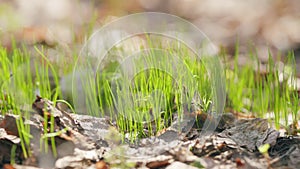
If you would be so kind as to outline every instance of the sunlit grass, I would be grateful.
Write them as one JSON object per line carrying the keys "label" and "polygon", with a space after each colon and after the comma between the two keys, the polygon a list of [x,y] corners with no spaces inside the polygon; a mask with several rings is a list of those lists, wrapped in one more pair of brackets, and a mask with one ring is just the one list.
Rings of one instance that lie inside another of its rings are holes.
{"label": "sunlit grass", "polygon": [[[194,103],[203,113],[212,111],[213,100],[211,80],[204,63],[195,57],[187,47],[183,46],[173,48],[171,46],[161,51],[149,50],[133,57],[133,62],[136,66],[133,75],[129,80],[124,74],[127,70],[114,61],[106,65],[97,74],[86,75],[79,83],[83,84],[84,97],[80,98],[73,93],[72,97],[85,103],[87,112],[77,112],[76,108],[72,112],[88,114],[94,116],[109,116],[111,121],[115,122],[119,131],[123,136],[123,142],[126,138],[132,141],[141,138],[155,135],[160,131],[170,126],[175,114],[181,116],[183,111],[191,111]],[[293,122],[299,120],[299,97],[295,86],[291,85],[296,81],[294,56],[292,52],[287,54],[284,67],[279,70],[276,60],[270,55],[266,73],[262,75],[255,51],[248,54],[252,56],[252,63],[242,67],[238,65],[239,50],[237,44],[233,67],[225,63],[226,88],[227,100],[226,108],[236,113],[241,112],[258,117],[267,117],[271,114],[274,119],[270,120],[275,123],[276,129],[290,124],[289,120],[291,116]],[[25,157],[31,156],[30,145],[30,127],[23,121],[30,118],[30,108],[36,94],[55,102],[64,97],[59,81],[64,75],[58,76],[58,72],[70,72],[70,66],[60,67],[51,63],[44,49],[35,47],[35,51],[40,57],[32,59],[26,49],[14,47],[10,54],[4,48],[0,48],[0,108],[2,114],[12,112],[23,117],[17,120],[17,124],[23,152]],[[48,140],[50,140],[52,152],[56,153],[54,136],[58,136],[53,127],[45,123],[43,140],[41,140],[42,151],[48,151]],[[175,68],[172,58],[177,58],[179,66]],[[67,103],[69,107],[74,107],[74,102],[71,98]],[[144,69],[145,64],[152,65],[149,69]],[[195,93],[201,97],[195,100]],[[256,70],[252,67],[257,64]],[[87,65],[92,70],[92,65]],[[48,121],[47,116],[43,120]]]}
{"label": "sunlit grass", "polygon": [[[227,107],[231,107],[234,111],[246,113],[259,117],[266,118],[271,116],[275,118],[271,120],[275,123],[275,127],[278,129],[282,126],[288,126],[288,118],[292,117],[292,121],[296,122],[299,118],[297,115],[299,111],[299,97],[297,92],[297,88],[295,84],[296,80],[295,74],[296,70],[293,52],[290,52],[286,57],[284,68],[280,68],[278,65],[279,62],[273,59],[273,56],[269,55],[269,61],[266,66],[266,70],[261,71],[256,55],[253,59],[253,62],[242,67],[237,66],[237,55],[235,59],[234,69],[227,68],[226,74],[227,80],[227,94],[228,98],[227,103]],[[253,63],[257,63],[258,68],[254,71]],[[282,121],[286,121],[283,124]]]}
{"label": "sunlit grass", "polygon": [[[29,119],[31,115],[30,113],[32,104],[37,94],[55,101],[60,94],[58,82],[58,76],[57,76],[54,68],[41,51],[37,47],[36,50],[41,56],[41,62],[38,60],[33,60],[25,48],[20,49],[14,48],[13,52],[9,54],[4,48],[0,48],[1,53],[0,57],[1,63],[0,69],[2,76],[0,77],[1,85],[1,112],[4,114],[9,112],[20,116],[16,119],[16,123],[18,130],[18,134],[21,140],[21,146],[25,159],[31,155],[30,140],[34,139],[30,132],[30,125],[24,122]],[[47,128],[50,127],[50,132],[54,132],[54,117],[50,117],[52,122],[49,127],[45,122],[44,135],[48,132]],[[56,149],[54,137],[50,138],[52,151],[55,156]],[[50,77],[50,70],[51,68],[52,79],[56,87],[51,86]],[[45,149],[47,152],[48,142],[48,138],[44,140]],[[44,117],[45,121],[49,120]]]}

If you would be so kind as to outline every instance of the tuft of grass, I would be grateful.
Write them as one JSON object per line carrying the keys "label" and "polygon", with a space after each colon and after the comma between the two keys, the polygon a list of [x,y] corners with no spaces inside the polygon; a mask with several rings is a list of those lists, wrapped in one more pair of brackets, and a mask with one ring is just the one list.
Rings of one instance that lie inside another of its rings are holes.
{"label": "tuft of grass", "polygon": [[[246,65],[242,67],[237,65],[238,55],[235,56],[234,65],[232,70],[228,65],[226,70],[227,88],[227,94],[228,98],[226,107],[230,107],[232,111],[247,113],[255,116],[264,118],[269,117],[273,117],[273,121],[277,130],[282,126],[287,126],[291,124],[290,119],[294,122],[298,120],[297,114],[299,111],[299,96],[295,85],[296,81],[296,75],[295,77],[296,67],[292,51],[285,56],[284,65],[278,60],[274,60],[269,51],[269,60],[264,70],[261,66],[256,55],[252,53],[252,62],[250,65]],[[253,69],[253,63],[256,63],[258,69]]]}
{"label": "tuft of grass", "polygon": [[[134,72],[135,76],[131,77],[127,77],[122,70],[115,72],[115,76],[124,73],[121,77],[115,80],[111,86],[103,84],[104,87],[109,87],[103,91],[110,91],[111,95],[107,97],[112,97],[114,109],[109,113],[117,119],[117,125],[124,136],[127,131],[131,141],[135,140],[140,137],[155,135],[159,131],[167,127],[172,119],[174,112],[181,118],[183,111],[191,110],[191,103],[195,93],[201,91],[201,93],[205,93],[207,98],[206,107],[208,109],[209,98],[210,94],[207,90],[198,90],[200,89],[209,88],[207,74],[204,73],[204,67],[195,60],[192,61],[190,56],[183,56],[176,58],[180,54],[175,51],[170,50],[164,51],[153,49],[145,51],[131,58],[132,60],[128,61],[134,68]],[[197,82],[202,83],[199,87]],[[187,48],[181,50],[186,52]],[[123,70],[126,74],[128,70]],[[107,79],[106,84],[110,84]],[[148,132],[145,132],[145,128],[147,128]],[[192,73],[199,73],[198,75]],[[124,63],[127,63],[125,59]]]}
{"label": "tuft of grass", "polygon": [[[19,136],[21,140],[21,146],[25,159],[31,155],[30,144],[30,140],[33,139],[30,133],[30,125],[24,122],[30,118],[31,105],[37,94],[51,99],[55,101],[60,94],[60,91],[58,81],[58,77],[56,74],[55,69],[44,54],[42,50],[35,48],[42,58],[39,60],[32,60],[29,53],[24,46],[22,49],[14,48],[10,55],[4,48],[0,47],[0,61],[1,59],[0,71],[2,75],[0,78],[1,86],[0,97],[2,102],[1,109],[2,114],[9,112],[11,112],[19,116],[16,121]],[[53,136],[50,140],[54,153],[56,148],[54,137]],[[51,125],[50,128],[50,132],[54,132],[54,125]],[[45,141],[45,149],[47,149],[48,141]],[[43,134],[47,134],[47,130],[45,129]],[[52,116],[51,120],[53,124],[54,119]],[[47,123],[45,123],[45,128],[48,128]],[[43,120],[48,120],[45,116]]]}

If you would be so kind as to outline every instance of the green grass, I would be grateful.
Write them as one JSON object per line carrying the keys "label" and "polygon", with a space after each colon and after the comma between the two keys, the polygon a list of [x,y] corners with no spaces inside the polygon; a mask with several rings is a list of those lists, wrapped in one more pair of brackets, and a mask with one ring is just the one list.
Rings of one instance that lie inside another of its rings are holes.
{"label": "green grass", "polygon": [[[138,138],[151,136],[163,129],[168,127],[172,121],[172,117],[176,112],[180,117],[183,111],[190,110],[194,103],[203,112],[212,111],[214,104],[210,77],[204,63],[195,57],[193,53],[185,46],[176,47],[169,45],[164,51],[150,50],[134,57],[135,69],[139,71],[130,80],[123,75],[118,63],[114,61],[108,64],[95,76],[85,76],[88,78],[81,81],[86,93],[85,98],[80,98],[87,106],[87,114],[95,116],[110,116],[111,120],[116,122],[118,129],[123,135],[123,142],[126,138],[133,142]],[[289,115],[295,123],[299,118],[299,95],[291,84],[295,79],[295,63],[292,51],[287,54],[284,68],[278,72],[278,65],[271,55],[267,67],[267,74],[260,74],[260,69],[255,52],[250,53],[253,63],[240,67],[237,62],[239,57],[238,44],[232,68],[225,60],[226,92],[227,97],[226,109],[235,112],[241,112],[258,117],[266,117],[268,113],[273,115],[273,121],[277,129],[282,125],[287,127]],[[24,116],[17,121],[21,143],[25,157],[31,156],[31,152],[29,147],[31,138],[29,126],[24,124],[24,120],[30,117],[29,111],[37,93],[55,102],[63,98],[59,81],[64,75],[58,72],[70,72],[70,66],[62,67],[50,62],[49,57],[43,49],[35,47],[35,53],[40,56],[33,59],[25,47],[18,47],[14,46],[12,52],[8,53],[4,48],[0,46],[0,88],[0,107],[2,115],[9,112]],[[50,139],[52,152],[56,153],[54,137],[54,128],[50,126],[50,133],[45,132],[41,145],[44,151],[48,152],[48,139]],[[179,66],[175,69],[170,62],[177,58]],[[193,101],[195,92],[199,93],[201,101]],[[148,41],[150,45],[162,47],[159,43]],[[143,70],[145,63],[151,67],[147,70]],[[257,64],[258,71],[253,70],[253,64]],[[70,104],[73,100],[68,100]]]}
{"label": "green grass", "polygon": [[[30,144],[30,139],[33,139],[30,133],[30,128],[29,124],[25,124],[26,119],[30,119],[30,112],[32,103],[35,99],[35,95],[38,94],[55,101],[60,93],[59,91],[58,78],[55,73],[54,69],[50,63],[40,50],[36,48],[37,53],[41,54],[41,62],[35,61],[33,63],[29,54],[25,48],[20,49],[14,48],[13,53],[9,53],[3,48],[0,49],[1,53],[0,58],[1,68],[0,70],[2,75],[0,80],[1,84],[1,111],[3,115],[9,112],[20,116],[16,122],[18,130],[18,134],[21,139],[21,145],[25,158],[29,157],[31,155]],[[55,83],[57,87],[51,88],[49,73],[50,73],[49,69],[51,69],[52,75]],[[53,152],[56,152],[55,145],[55,141],[53,136],[50,140],[52,146]],[[48,142],[49,141],[45,140],[45,150],[47,151]],[[54,132],[54,127],[52,124],[50,127],[50,132]],[[44,130],[45,134],[47,134],[47,130]],[[53,121],[54,117],[50,119]]]}
{"label": "green grass", "polygon": [[[121,74],[127,72],[126,67],[123,73],[119,66],[111,72],[101,71],[101,80],[98,84],[98,88],[102,89],[104,96],[100,94],[100,109],[105,110],[101,105],[106,105],[110,106],[109,111],[110,116],[117,121],[117,126],[125,137],[125,132],[129,132],[131,141],[141,137],[154,135],[159,131],[169,126],[168,121],[172,121],[172,114],[177,113],[180,117],[182,112],[190,109],[194,93],[198,92],[201,96],[205,96],[205,104],[198,106],[206,111],[210,107],[211,91],[210,81],[204,65],[196,60],[195,56],[188,55],[188,48],[183,46],[180,51],[176,48],[163,51],[155,49],[149,50],[132,57],[131,61],[125,60],[125,65],[136,65],[134,68],[135,76],[126,77],[126,75],[119,76],[119,78],[114,78]],[[145,134],[144,130],[145,127],[149,129]],[[144,70],[146,64],[148,68]],[[114,80],[112,82],[112,76]]]}
{"label": "green grass", "polygon": [[[291,116],[294,122],[300,119],[297,114],[299,111],[299,98],[296,87],[292,85],[296,80],[295,73],[296,69],[293,52],[289,52],[285,58],[285,64],[284,68],[280,69],[271,55],[269,57],[269,63],[266,65],[268,74],[260,73],[260,68],[258,64],[258,71],[253,71],[253,65],[257,60],[255,55],[254,58],[254,62],[239,68],[235,62],[233,69],[228,70],[226,75],[227,79],[227,89],[228,101],[227,107],[231,107],[235,111],[239,112],[250,113],[258,117],[266,117],[267,114],[273,113],[274,117],[274,122],[277,129],[279,129],[280,125],[287,126],[288,124],[288,117]],[[280,124],[281,119],[286,122]],[[237,54],[234,61],[237,62]],[[251,102],[244,102],[244,100],[248,100]]]}

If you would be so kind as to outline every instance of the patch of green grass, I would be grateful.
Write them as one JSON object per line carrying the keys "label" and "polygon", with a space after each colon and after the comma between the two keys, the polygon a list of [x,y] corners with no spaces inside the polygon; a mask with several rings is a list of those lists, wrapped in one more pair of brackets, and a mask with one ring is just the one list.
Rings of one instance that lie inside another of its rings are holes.
{"label": "patch of green grass", "polygon": [[[284,65],[279,65],[279,60],[274,60],[272,56],[269,53],[269,61],[266,65],[265,71],[261,69],[256,55],[252,58],[252,62],[248,65],[241,67],[237,65],[237,56],[235,57],[235,61],[233,69],[227,68],[226,72],[227,84],[227,94],[228,98],[227,102],[227,106],[238,112],[248,113],[257,117],[267,118],[267,114],[272,117],[274,117],[273,121],[277,129],[279,129],[281,125],[286,126],[288,125],[288,120],[291,116],[294,122],[298,120],[297,114],[299,111],[299,98],[296,86],[290,84],[295,84],[296,80],[295,71],[296,73],[296,67],[293,53],[289,52],[285,58]],[[252,63],[257,63],[257,68],[255,71]]]}
{"label": "patch of green grass", "polygon": [[[189,103],[191,102],[193,95],[190,94],[195,92],[197,87],[191,80],[197,80],[194,76],[193,78],[191,71],[184,62],[177,63],[176,67],[173,63],[174,60],[169,57],[174,57],[171,53],[152,50],[154,51],[148,51],[132,58],[131,66],[134,67],[135,71],[134,76],[126,75],[126,70],[123,72],[119,68],[115,73],[115,75],[125,74],[114,80],[106,79],[106,83],[103,83],[104,91],[110,91],[110,95],[105,95],[104,100],[99,99],[101,104],[108,101],[110,105],[114,107],[110,113],[111,117],[114,117],[121,132],[125,135],[125,132],[130,132],[131,142],[139,137],[151,136],[162,129],[167,127],[166,124],[167,120],[171,120],[172,114],[175,113],[174,108],[176,108],[179,116],[180,116],[182,112],[177,110],[183,110],[185,106],[190,107]],[[148,133],[144,132],[145,127],[148,128]],[[106,73],[102,72],[102,77]],[[187,94],[186,90],[189,90]],[[182,61],[178,59],[177,61]]]}
{"label": "patch of green grass", "polygon": [[[130,63],[134,65],[134,76],[127,76],[130,68],[122,67],[123,60],[126,67],[126,58],[122,58],[119,63],[115,60],[104,66],[101,72],[88,74],[81,81],[85,95],[82,99],[73,92],[75,98],[87,104],[87,112],[83,112],[94,116],[107,115],[116,123],[119,130],[123,135],[123,142],[127,134],[129,140],[133,142],[138,138],[152,136],[172,123],[172,117],[177,113],[180,117],[183,111],[191,111],[194,106],[205,112],[212,111],[214,103],[213,98],[213,92],[210,75],[203,61],[196,58],[194,54],[185,46],[163,45],[159,43],[148,41],[149,46],[153,45],[153,49],[142,52],[137,55],[133,55]],[[241,112],[259,117],[264,117],[271,114],[277,128],[281,125],[289,125],[289,118],[296,122],[299,118],[299,97],[293,84],[296,80],[295,73],[295,63],[293,53],[286,55],[285,65],[280,69],[275,59],[269,55],[269,62],[266,66],[266,74],[259,73],[262,68],[258,61],[255,53],[249,53],[252,58],[251,64],[242,67],[238,65],[239,49],[237,44],[233,67],[225,64],[226,87],[227,101],[226,107],[235,112]],[[23,116],[17,122],[19,133],[24,154],[27,158],[31,153],[29,147],[31,138],[29,126],[23,122],[30,117],[29,111],[36,94],[54,101],[63,97],[59,81],[64,75],[58,76],[58,72],[70,72],[70,66],[60,67],[51,63],[43,48],[35,48],[35,53],[40,54],[38,58],[32,59],[24,47],[18,49],[15,45],[12,52],[8,54],[5,49],[0,47],[0,101],[0,106],[2,114],[12,111],[13,113]],[[45,131],[42,143],[43,150],[48,151],[48,138],[50,141],[52,150],[55,154],[54,128],[50,126],[50,132]],[[92,64],[85,65],[92,70]],[[252,68],[256,63],[257,69]],[[156,50],[160,47],[164,50]],[[46,123],[45,129],[49,127]],[[199,95],[199,99],[194,98]],[[144,69],[146,64],[148,68]],[[77,82],[73,84],[78,86]]]}
{"label": "patch of green grass", "polygon": [[[2,76],[0,77],[1,87],[1,111],[3,115],[8,112],[13,113],[20,116],[16,121],[17,126],[18,130],[18,134],[21,140],[21,145],[25,158],[31,155],[30,144],[30,140],[33,139],[30,133],[30,125],[24,122],[30,118],[30,114],[32,102],[35,100],[35,95],[37,94],[55,101],[58,97],[60,95],[60,91],[58,81],[58,77],[56,74],[55,69],[48,60],[41,50],[40,51],[37,47],[36,50],[41,56],[41,62],[38,60],[32,60],[29,54],[25,48],[20,49],[14,48],[13,52],[10,55],[4,48],[0,48],[0,58],[1,62],[0,69]],[[50,140],[52,147],[54,153],[55,151],[55,141],[53,136]],[[51,86],[50,77],[50,69],[51,71],[51,76],[55,87]],[[50,132],[54,132],[54,125],[50,125]],[[48,141],[44,141],[46,142],[45,146],[47,147]],[[44,130],[45,134],[47,134],[47,130]],[[54,117],[50,120],[54,121]],[[45,126],[46,128],[49,126]]]}

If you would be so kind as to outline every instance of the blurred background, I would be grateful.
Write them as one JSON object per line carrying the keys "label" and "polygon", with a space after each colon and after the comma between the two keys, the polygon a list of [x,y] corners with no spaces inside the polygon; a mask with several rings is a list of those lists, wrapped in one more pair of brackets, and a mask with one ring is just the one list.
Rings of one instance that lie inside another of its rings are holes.
{"label": "blurred background", "polygon": [[[299,55],[300,45],[300,0],[253,0],[249,1],[231,0],[224,1],[220,0],[131,0],[124,1],[112,0],[46,0],[42,1],[38,0],[0,0],[0,43],[9,50],[13,40],[18,44],[43,44],[52,47],[58,47],[62,49],[66,52],[80,47],[93,31],[99,28],[105,23],[109,22],[112,18],[119,17],[138,12],[149,11],[155,11],[173,14],[188,20],[197,26],[221,49],[227,52],[229,56],[233,54],[237,43],[240,45],[240,50],[241,62],[246,61],[243,57],[247,58],[249,48],[254,47],[261,62],[268,62],[268,50],[275,56],[282,54],[290,50],[294,50],[298,56]],[[299,56],[296,59],[300,62]]]}

